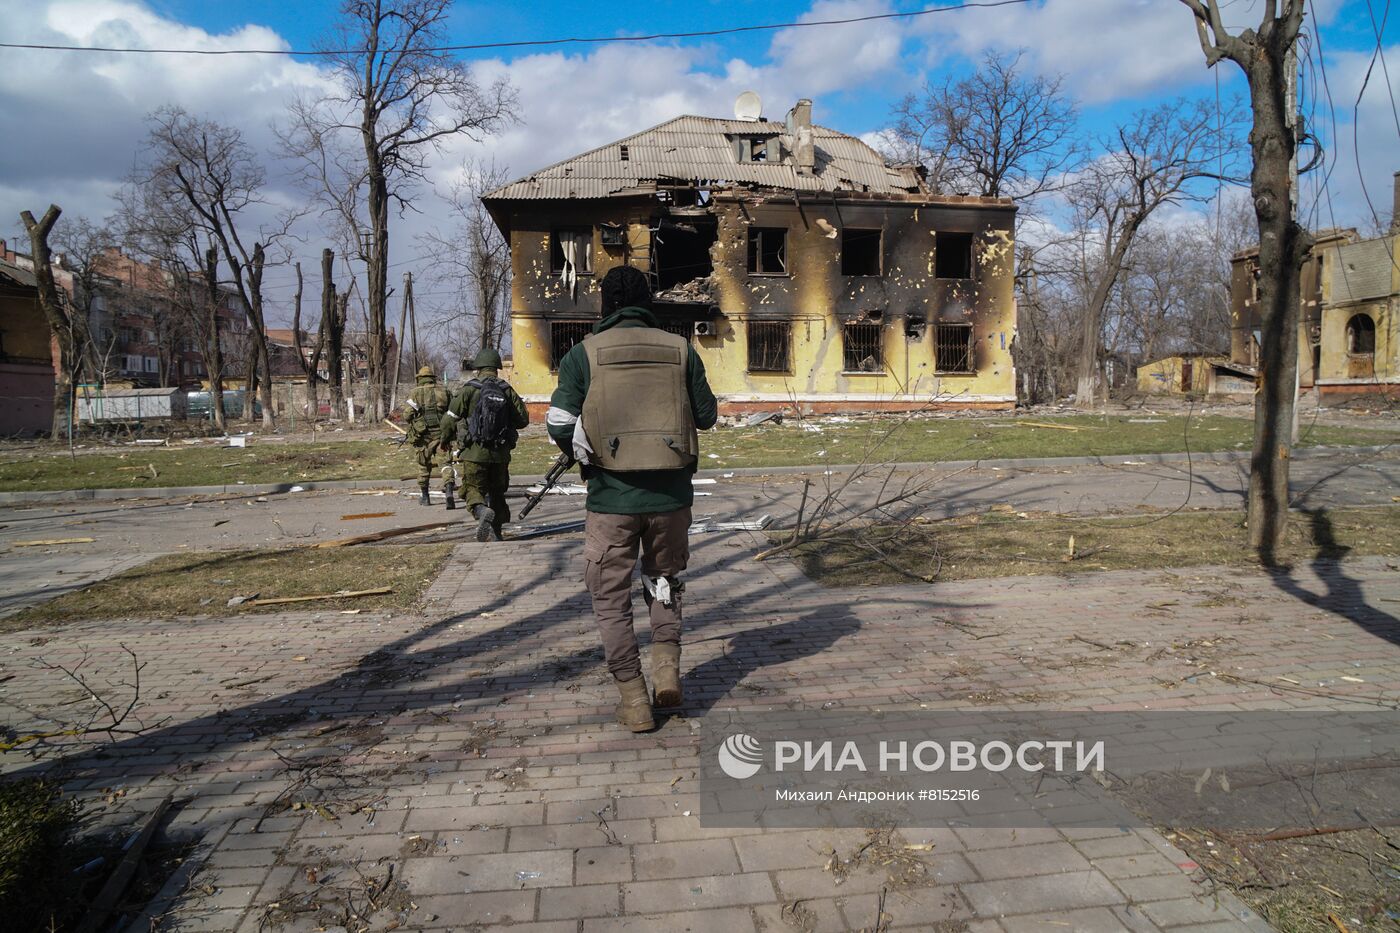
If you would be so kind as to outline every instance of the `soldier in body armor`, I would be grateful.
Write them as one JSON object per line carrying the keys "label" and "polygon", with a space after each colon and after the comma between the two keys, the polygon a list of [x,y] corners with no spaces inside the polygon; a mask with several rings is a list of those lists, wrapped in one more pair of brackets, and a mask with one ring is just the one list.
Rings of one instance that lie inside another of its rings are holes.
{"label": "soldier in body armor", "polygon": [[603,318],[591,335],[564,355],[547,418],[548,433],[564,452],[578,460],[588,487],[584,579],[590,593],[608,665],[619,690],[618,720],[634,733],[654,728],[652,705],[643,675],[632,615],[632,583],[640,549],[643,592],[652,627],[651,670],[656,707],[675,707],[682,702],[679,670],[683,584],[680,577],[688,562],[688,536],[693,498],[692,478],[698,463],[698,430],[715,425],[718,407],[700,359],[686,338],[662,331],[650,309],[651,297],[647,276],[630,266],[610,270],[601,282]]}
{"label": "soldier in body armor", "polygon": [[[430,506],[429,488],[435,465],[435,457],[442,440],[443,418],[449,408],[450,396],[447,389],[438,384],[432,368],[424,365],[417,373],[416,385],[406,400],[403,413],[407,426],[407,441],[414,446],[419,470],[420,505]],[[444,484],[447,510],[455,509],[452,474],[448,471]]]}
{"label": "soldier in body armor", "polygon": [[503,361],[498,352],[488,347],[481,350],[469,365],[477,371],[475,377],[462,385],[453,396],[444,418],[443,445],[445,450],[455,437],[460,448],[458,456],[462,473],[462,497],[464,505],[477,521],[476,537],[478,541],[501,540],[501,529],[511,516],[506,496],[509,485],[509,465],[519,430],[528,426],[529,416],[525,403],[511,386],[497,375]]}

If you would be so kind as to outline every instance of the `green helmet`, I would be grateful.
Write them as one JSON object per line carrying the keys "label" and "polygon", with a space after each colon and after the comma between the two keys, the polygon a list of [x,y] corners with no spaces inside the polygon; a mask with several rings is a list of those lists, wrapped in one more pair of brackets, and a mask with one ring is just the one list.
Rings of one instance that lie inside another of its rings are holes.
{"label": "green helmet", "polygon": [[428,377],[430,378],[435,377],[435,373],[432,367],[425,365],[418,370],[417,375],[419,377]]}
{"label": "green helmet", "polygon": [[490,347],[486,347],[479,351],[471,363],[471,368],[476,369],[500,369],[502,365],[502,359],[498,351]]}

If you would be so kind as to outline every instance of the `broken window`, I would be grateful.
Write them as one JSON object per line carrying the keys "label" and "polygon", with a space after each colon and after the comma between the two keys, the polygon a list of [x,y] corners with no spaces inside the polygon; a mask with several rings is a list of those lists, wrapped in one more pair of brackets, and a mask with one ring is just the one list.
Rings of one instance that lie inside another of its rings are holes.
{"label": "broken window", "polygon": [[751,321],[747,323],[748,367],[749,372],[777,372],[786,373],[791,371],[790,359],[791,323],[784,321]]}
{"label": "broken window", "polygon": [[736,160],[741,163],[776,161],[780,158],[780,154],[776,151],[779,144],[774,136],[739,136],[734,138]]}
{"label": "broken window", "polygon": [[847,276],[877,276],[881,274],[881,229],[858,229],[844,228],[841,237],[841,274]]}
{"label": "broken window", "polygon": [[[684,223],[661,222],[653,235],[653,254],[659,292],[665,292],[685,283],[706,279],[713,273],[711,249],[717,239],[717,226],[714,222],[688,221]],[[662,296],[664,300],[708,300],[709,289],[697,287],[692,295]]]}
{"label": "broken window", "polygon": [[1349,319],[1346,326],[1346,337],[1347,353],[1355,355],[1374,354],[1376,337],[1375,324],[1371,317],[1363,313],[1357,313]]}
{"label": "broken window", "polygon": [[750,274],[779,275],[786,275],[786,228],[750,227],[748,234],[748,270]]}
{"label": "broken window", "polygon": [[558,274],[592,274],[592,264],[593,227],[558,228],[551,234],[551,272]]}
{"label": "broken window", "polygon": [[937,232],[935,240],[935,276],[941,279],[968,279],[972,277],[972,235],[968,233]]}
{"label": "broken window", "polygon": [[948,373],[974,373],[973,360],[973,327],[969,324],[940,324],[935,327],[935,343],[936,371]]}
{"label": "broken window", "polygon": [[882,345],[882,329],[879,323],[862,322],[845,324],[843,334],[843,372],[881,372],[883,368]]}
{"label": "broken window", "polygon": [[551,321],[550,326],[550,371],[557,371],[561,360],[566,353],[591,333],[594,321]]}

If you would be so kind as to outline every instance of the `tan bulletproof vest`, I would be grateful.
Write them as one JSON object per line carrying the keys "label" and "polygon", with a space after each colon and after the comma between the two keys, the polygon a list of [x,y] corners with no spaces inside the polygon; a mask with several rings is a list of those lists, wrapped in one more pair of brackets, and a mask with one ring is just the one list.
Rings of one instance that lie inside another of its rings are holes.
{"label": "tan bulletproof vest", "polygon": [[617,327],[586,337],[583,343],[591,374],[580,420],[593,451],[593,463],[605,469],[625,472],[688,468],[698,459],[698,438],[688,392],[688,342],[685,338],[655,328]]}

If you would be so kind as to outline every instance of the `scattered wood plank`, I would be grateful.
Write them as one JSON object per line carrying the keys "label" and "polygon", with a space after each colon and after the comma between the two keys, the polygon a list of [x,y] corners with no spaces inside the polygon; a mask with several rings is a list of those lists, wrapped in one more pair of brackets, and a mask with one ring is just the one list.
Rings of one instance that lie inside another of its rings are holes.
{"label": "scattered wood plank", "polygon": [[1021,421],[1016,421],[1015,424],[1022,426],[1048,428],[1064,430],[1075,432],[1083,430],[1082,426],[1075,426],[1043,422]]}
{"label": "scattered wood plank", "polygon": [[135,875],[145,851],[154,835],[156,830],[172,803],[172,795],[167,795],[146,819],[142,827],[129,845],[123,857],[91,905],[77,928],[78,933],[93,933],[104,928],[110,915],[113,911]]}
{"label": "scattered wood plank", "polygon": [[392,587],[385,586],[368,589],[353,591],[344,590],[333,593],[291,597],[265,598],[249,601],[247,605],[254,606],[271,605],[361,597],[376,595],[386,595],[392,593]]}
{"label": "scattered wood plank", "polygon": [[340,518],[341,521],[349,521],[387,517],[391,517],[397,514],[396,512],[372,512],[368,513],[359,513],[343,515]]}
{"label": "scattered wood plank", "polygon": [[314,548],[334,548],[358,545],[364,543],[371,543],[391,538],[445,527],[462,523],[456,519],[415,526],[386,530],[354,537],[323,542],[310,546]]}
{"label": "scattered wood plank", "polygon": [[19,541],[13,543],[12,547],[34,547],[94,543],[96,539],[91,537],[73,537],[75,538],[52,539],[42,539]]}

